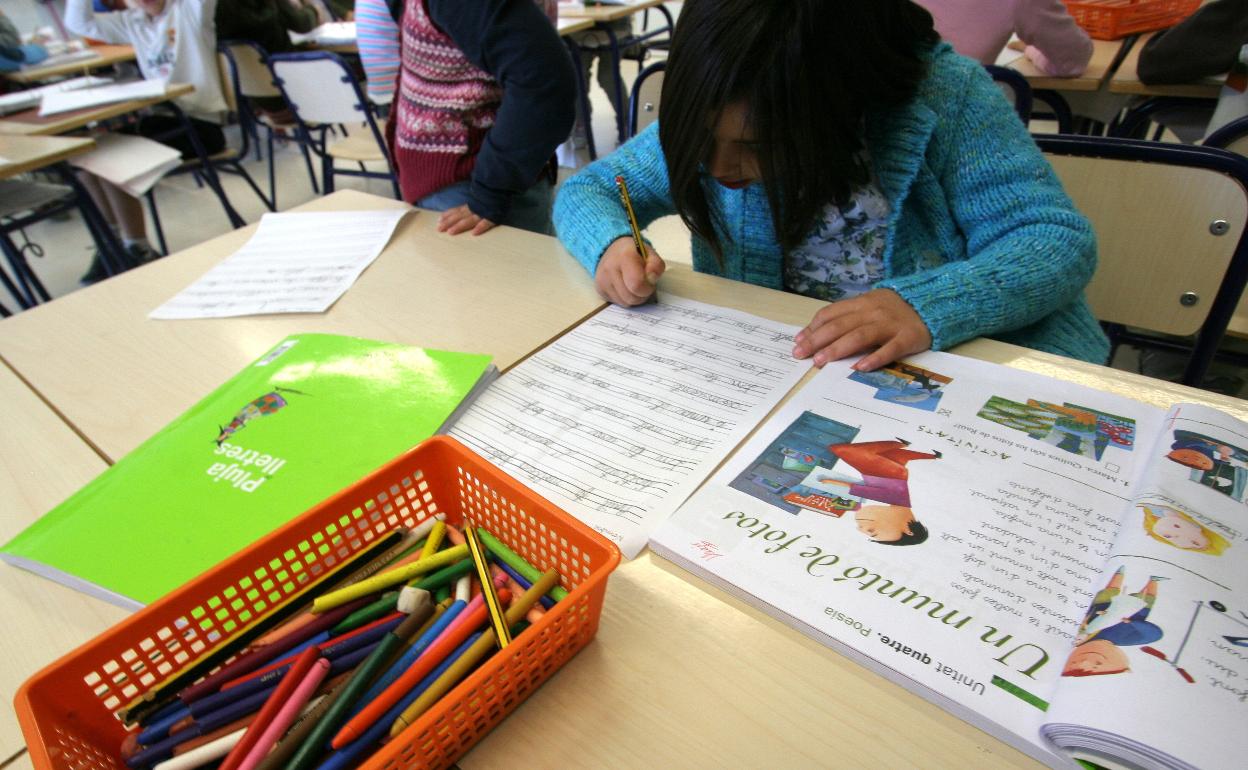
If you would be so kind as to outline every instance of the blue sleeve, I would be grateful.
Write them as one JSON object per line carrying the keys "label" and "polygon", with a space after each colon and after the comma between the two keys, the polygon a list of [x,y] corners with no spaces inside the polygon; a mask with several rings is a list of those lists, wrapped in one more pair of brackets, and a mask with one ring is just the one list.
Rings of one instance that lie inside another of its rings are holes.
{"label": "blue sleeve", "polygon": [[631,237],[631,229],[614,180],[618,174],[625,177],[636,215],[642,228],[663,216],[675,213],[668,181],[666,164],[658,137],[658,123],[655,122],[609,155],[591,164],[563,183],[555,201],[553,216],[556,232],[566,249],[593,275],[603,252],[610,243],[620,237]]}
{"label": "blue sleeve", "polygon": [[551,23],[532,0],[425,0],[431,20],[456,43],[471,62],[495,78],[503,89],[502,103],[476,159],[469,192],[469,207],[474,213],[492,221],[501,221],[509,209],[511,197],[531,187],[559,144],[569,136],[575,116],[575,76],[569,53]]}
{"label": "blue sleeve", "polygon": [[1089,221],[1076,210],[1039,148],[982,67],[966,65],[957,90],[963,99],[944,108],[932,142],[940,153],[927,158],[939,180],[943,198],[965,240],[966,258],[882,281],[878,286],[893,289],[917,311],[931,333],[935,350],[944,350],[969,339],[1020,328],[1049,315],[1080,297],[1096,267],[1096,242]]}

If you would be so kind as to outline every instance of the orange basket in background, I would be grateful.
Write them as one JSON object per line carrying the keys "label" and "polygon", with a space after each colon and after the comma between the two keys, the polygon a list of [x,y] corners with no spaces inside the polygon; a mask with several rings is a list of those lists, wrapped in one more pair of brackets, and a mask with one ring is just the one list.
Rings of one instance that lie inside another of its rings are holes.
{"label": "orange basket in background", "polygon": [[129,730],[115,713],[228,641],[254,619],[294,598],[307,585],[400,526],[412,527],[439,512],[449,523],[483,525],[539,570],[556,569],[569,595],[452,689],[435,706],[361,765],[371,770],[450,766],[594,637],[597,630],[608,577],[621,558],[615,545],[524,487],[451,438],[433,437],[35,674],[20,687],[15,705],[33,765],[41,769],[126,768],[118,752]]}
{"label": "orange basket in background", "polygon": [[1113,40],[1132,34],[1168,28],[1190,16],[1201,4],[1201,0],[1064,0],[1067,10],[1079,25],[1094,39]]}

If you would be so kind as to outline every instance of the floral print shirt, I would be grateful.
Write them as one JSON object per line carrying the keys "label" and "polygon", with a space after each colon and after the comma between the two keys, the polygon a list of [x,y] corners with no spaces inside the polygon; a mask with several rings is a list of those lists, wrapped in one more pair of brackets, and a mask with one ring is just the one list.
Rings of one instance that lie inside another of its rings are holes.
{"label": "floral print shirt", "polygon": [[853,297],[866,292],[884,277],[883,257],[890,205],[874,179],[852,193],[850,201],[842,208],[833,203],[827,206],[815,228],[805,241],[786,256],[784,268],[784,285],[786,290],[830,302]]}

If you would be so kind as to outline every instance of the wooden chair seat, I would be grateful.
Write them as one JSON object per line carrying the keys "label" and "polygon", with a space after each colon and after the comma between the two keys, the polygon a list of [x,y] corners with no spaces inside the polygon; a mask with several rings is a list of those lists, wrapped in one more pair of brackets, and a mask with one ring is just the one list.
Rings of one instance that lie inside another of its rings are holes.
{"label": "wooden chair seat", "polygon": [[385,153],[365,127],[358,128],[351,134],[344,138],[329,144],[327,150],[328,154],[337,159],[355,162],[386,161]]}

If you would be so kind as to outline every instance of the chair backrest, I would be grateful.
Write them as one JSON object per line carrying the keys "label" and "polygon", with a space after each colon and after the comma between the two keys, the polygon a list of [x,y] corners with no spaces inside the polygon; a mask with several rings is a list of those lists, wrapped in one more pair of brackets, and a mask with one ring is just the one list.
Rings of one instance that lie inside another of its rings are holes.
{"label": "chair backrest", "polygon": [[335,53],[324,51],[272,54],[267,61],[275,83],[300,121],[309,124],[358,124],[371,121],[371,114],[361,89],[346,64]]}
{"label": "chair backrest", "polygon": [[280,97],[280,92],[274,84],[272,75],[266,63],[269,54],[260,45],[252,41],[238,40],[223,40],[218,42],[218,49],[230,62],[234,70],[239,95],[251,98],[263,98]]}
{"label": "chair backrest", "polygon": [[223,95],[226,103],[228,112],[232,115],[237,115],[239,110],[239,101],[236,87],[237,77],[234,72],[234,66],[232,60],[219,48],[217,59],[219,78]]}
{"label": "chair backrest", "polygon": [[629,123],[629,137],[634,136],[657,119],[666,62],[660,61],[645,67],[638,75],[633,85],[630,96],[628,117]]}
{"label": "chair backrest", "polygon": [[1217,149],[1098,137],[1042,136],[1036,138],[1076,206],[1092,222],[1098,242],[1098,268],[1086,292],[1095,317],[1103,321],[1171,335],[1196,335],[1191,364],[1204,356],[1207,368],[1248,279],[1248,159]]}
{"label": "chair backrest", "polygon": [[1015,109],[1023,123],[1027,125],[1030,121],[1032,109],[1032,93],[1030,85],[1022,74],[1015,70],[997,65],[984,65],[989,74]]}

